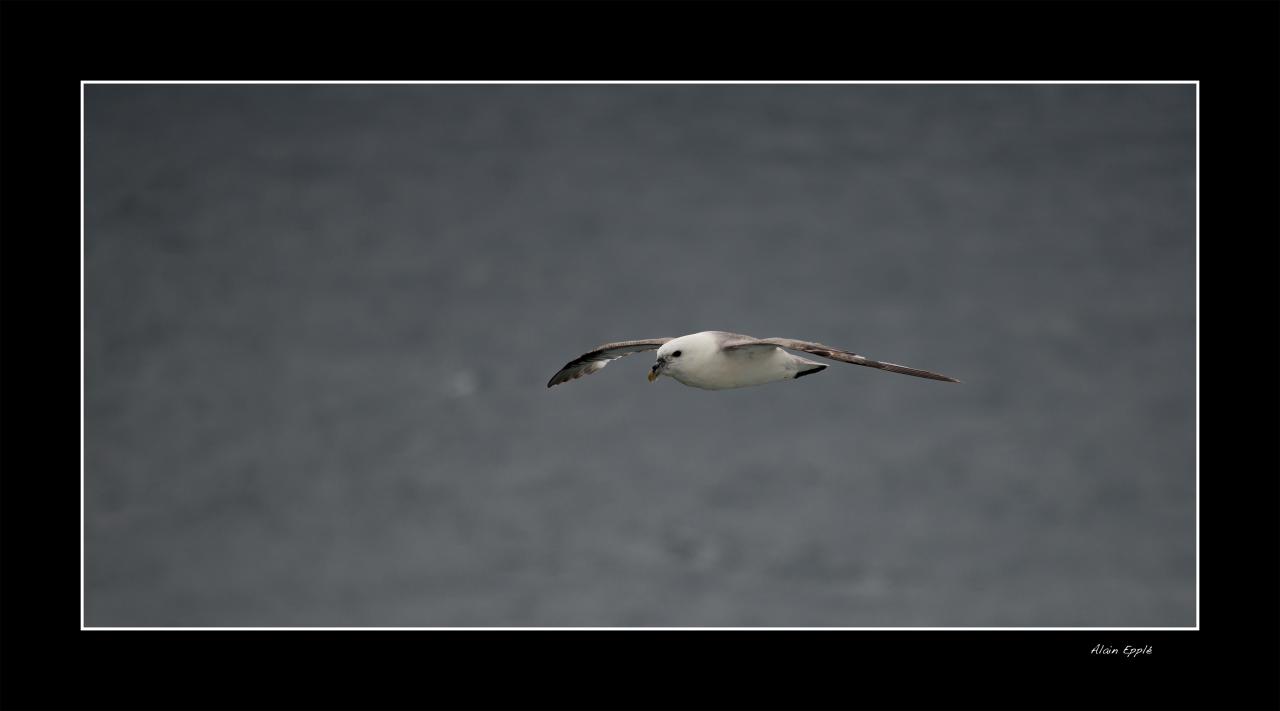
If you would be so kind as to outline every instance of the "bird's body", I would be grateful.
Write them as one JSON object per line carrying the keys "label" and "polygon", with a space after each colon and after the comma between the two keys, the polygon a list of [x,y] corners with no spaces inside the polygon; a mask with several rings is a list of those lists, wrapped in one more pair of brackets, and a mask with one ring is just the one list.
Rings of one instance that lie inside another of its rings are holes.
{"label": "bird's body", "polygon": [[786,348],[826,358],[936,380],[959,382],[952,378],[928,371],[872,360],[853,353],[810,342],[779,338],[759,339],[744,335],[720,331],[705,331],[680,337],[628,341],[606,344],[566,364],[548,383],[549,387],[596,372],[613,360],[635,352],[657,349],[657,358],[650,371],[649,381],[666,374],[684,385],[711,390],[739,388],[798,378],[823,371],[828,366],[791,353]]}
{"label": "bird's body", "polygon": [[[718,390],[759,385],[782,380],[794,379],[799,372],[816,368],[820,370],[826,366],[797,356],[779,347],[752,349],[722,350],[720,345],[735,338],[747,338],[724,332],[702,332],[674,339],[658,349],[659,362],[666,362],[663,372],[684,385],[711,390]],[[682,352],[678,359],[670,355],[677,351]]]}

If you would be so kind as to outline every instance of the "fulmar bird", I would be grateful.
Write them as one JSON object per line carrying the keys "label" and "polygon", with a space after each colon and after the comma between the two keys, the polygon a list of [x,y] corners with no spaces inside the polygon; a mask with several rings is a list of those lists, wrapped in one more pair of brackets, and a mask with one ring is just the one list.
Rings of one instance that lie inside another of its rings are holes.
{"label": "fulmar bird", "polygon": [[627,341],[605,344],[571,361],[556,373],[547,384],[548,388],[601,370],[611,361],[636,352],[657,349],[657,357],[648,374],[650,383],[665,374],[685,385],[710,390],[730,389],[795,379],[822,371],[829,366],[789,353],[787,349],[847,363],[861,365],[923,378],[951,382],[961,382],[953,378],[929,371],[869,359],[854,353],[817,343],[784,338],[758,338],[721,331],[705,331],[675,338],[661,338]]}

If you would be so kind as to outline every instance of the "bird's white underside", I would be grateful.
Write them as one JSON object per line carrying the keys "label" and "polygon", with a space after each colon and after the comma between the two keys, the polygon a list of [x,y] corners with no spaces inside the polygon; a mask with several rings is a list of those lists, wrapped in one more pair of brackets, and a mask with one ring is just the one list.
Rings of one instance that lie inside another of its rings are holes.
{"label": "bird's white underside", "polygon": [[779,348],[773,347],[735,351],[724,351],[716,347],[708,352],[700,353],[688,363],[681,363],[682,369],[670,369],[666,374],[685,385],[710,390],[720,390],[760,385],[794,378],[798,372],[820,365]]}

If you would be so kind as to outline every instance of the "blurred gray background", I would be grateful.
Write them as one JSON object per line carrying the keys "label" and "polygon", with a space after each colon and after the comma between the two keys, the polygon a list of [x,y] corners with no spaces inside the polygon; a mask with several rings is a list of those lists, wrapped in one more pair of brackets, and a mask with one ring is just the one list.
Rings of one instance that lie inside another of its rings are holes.
{"label": "blurred gray background", "polygon": [[[1194,313],[1195,88],[1191,86],[89,86],[85,87],[85,613],[88,626],[598,626],[1187,626],[1195,624]],[[652,353],[616,361],[601,373],[548,390],[545,382],[564,362],[605,341],[688,334],[702,329],[810,339],[963,379],[957,386],[838,364],[804,380],[715,393],[644,378]]]}

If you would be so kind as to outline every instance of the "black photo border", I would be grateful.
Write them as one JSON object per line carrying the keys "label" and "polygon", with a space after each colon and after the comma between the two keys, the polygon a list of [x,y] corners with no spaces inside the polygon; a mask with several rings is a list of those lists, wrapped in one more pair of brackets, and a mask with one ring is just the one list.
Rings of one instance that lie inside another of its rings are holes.
{"label": "black photo border", "polygon": [[[253,2],[10,2],[0,3],[0,311],[3,328],[0,389],[0,707],[17,709],[344,708],[1277,708],[1280,704],[1280,473],[1277,428],[1280,232],[1280,4],[1274,2],[621,2]],[[1199,630],[1190,631],[390,631],[86,631],[79,628],[79,476],[77,420],[79,82],[93,80],[407,79],[754,80],[1191,80],[1200,82],[1201,414]],[[1088,654],[1095,645],[1151,645],[1154,653],[1134,660]]]}

